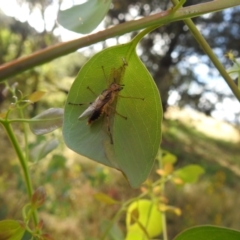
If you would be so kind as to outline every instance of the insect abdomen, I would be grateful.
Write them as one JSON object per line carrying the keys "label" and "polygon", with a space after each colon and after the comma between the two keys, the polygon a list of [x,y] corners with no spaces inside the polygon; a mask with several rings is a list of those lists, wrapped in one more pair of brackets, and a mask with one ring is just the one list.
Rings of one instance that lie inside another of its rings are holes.
{"label": "insect abdomen", "polygon": [[102,115],[103,111],[103,109],[98,109],[100,110],[95,110],[91,116],[89,117],[88,121],[88,125],[89,125],[96,120]]}

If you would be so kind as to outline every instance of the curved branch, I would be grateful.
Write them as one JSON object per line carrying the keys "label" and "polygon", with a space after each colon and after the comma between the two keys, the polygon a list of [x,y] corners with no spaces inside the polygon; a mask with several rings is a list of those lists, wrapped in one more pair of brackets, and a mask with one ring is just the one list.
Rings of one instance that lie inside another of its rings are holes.
{"label": "curved branch", "polygon": [[219,1],[214,1],[195,5],[179,9],[177,12],[172,12],[172,10],[169,10],[136,20],[123,23],[111,28],[74,40],[63,43],[58,44],[36,52],[28,56],[17,59],[5,64],[0,67],[0,82],[8,78],[39,65],[43,64],[57,58],[73,52],[80,48],[114,37],[130,32],[142,29],[153,26],[157,26],[163,24],[186,19],[187,18],[192,18],[208,13],[213,12],[220,11],[224,9],[240,5],[239,0],[217,0]]}

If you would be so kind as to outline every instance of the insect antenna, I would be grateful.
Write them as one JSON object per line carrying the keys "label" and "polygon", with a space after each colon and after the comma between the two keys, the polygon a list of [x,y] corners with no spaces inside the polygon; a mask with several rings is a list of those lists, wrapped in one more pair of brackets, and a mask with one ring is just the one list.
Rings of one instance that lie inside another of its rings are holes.
{"label": "insect antenna", "polygon": [[123,96],[118,94],[118,97],[125,98],[136,99],[143,100],[144,102],[145,98],[137,97],[127,96]]}
{"label": "insect antenna", "polygon": [[103,72],[105,79],[106,83],[109,84],[108,81],[104,67],[103,65],[102,67]]}
{"label": "insect antenna", "polygon": [[88,85],[87,88],[93,95],[98,96]]}

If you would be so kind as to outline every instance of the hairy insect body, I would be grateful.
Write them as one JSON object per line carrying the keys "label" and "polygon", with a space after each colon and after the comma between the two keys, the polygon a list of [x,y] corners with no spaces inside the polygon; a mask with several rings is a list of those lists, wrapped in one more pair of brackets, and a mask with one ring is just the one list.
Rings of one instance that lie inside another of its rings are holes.
{"label": "hairy insect body", "polygon": [[[79,117],[78,119],[87,118],[88,118],[87,123],[89,125],[93,124],[92,123],[103,115],[105,115],[107,122],[107,129],[110,139],[110,143],[113,144],[113,138],[111,130],[111,121],[110,116],[112,113],[116,114],[126,120],[127,120],[127,117],[116,111],[115,106],[112,106],[112,104],[116,98],[117,97],[127,98],[138,99],[144,100],[144,98],[133,97],[129,97],[118,95],[118,93],[122,90],[124,86],[123,84],[118,84],[120,83],[123,76],[127,64],[124,58],[123,61],[123,66],[122,66],[118,69],[113,68],[111,71],[111,74],[109,79],[113,79],[113,82],[109,85],[107,89],[103,90],[101,94],[97,97]],[[74,105],[84,105],[83,103],[78,104],[69,102],[69,104]],[[104,68],[102,67],[104,75],[105,75],[105,79],[108,80],[105,73]],[[87,89],[91,91],[94,95],[95,94],[88,86]]]}
{"label": "hairy insect body", "polygon": [[95,100],[79,117],[79,119],[84,118],[82,117],[88,116],[88,125],[89,125],[103,115],[104,112],[108,117],[108,108],[113,102],[119,91],[120,91],[123,89],[123,85],[118,84],[114,82],[112,83],[111,83],[109,87],[102,92]]}

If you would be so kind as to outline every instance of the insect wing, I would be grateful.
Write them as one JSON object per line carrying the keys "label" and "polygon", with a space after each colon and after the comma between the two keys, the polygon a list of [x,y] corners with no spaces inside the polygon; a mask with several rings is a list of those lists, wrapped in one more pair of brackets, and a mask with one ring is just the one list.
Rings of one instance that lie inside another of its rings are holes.
{"label": "insect wing", "polygon": [[90,105],[78,118],[78,119],[82,119],[83,118],[88,117],[94,112],[95,108]]}
{"label": "insect wing", "polygon": [[89,117],[96,109],[99,101],[99,97],[98,96],[92,104],[90,104],[90,105],[79,117],[78,119],[81,119],[85,117]]}

